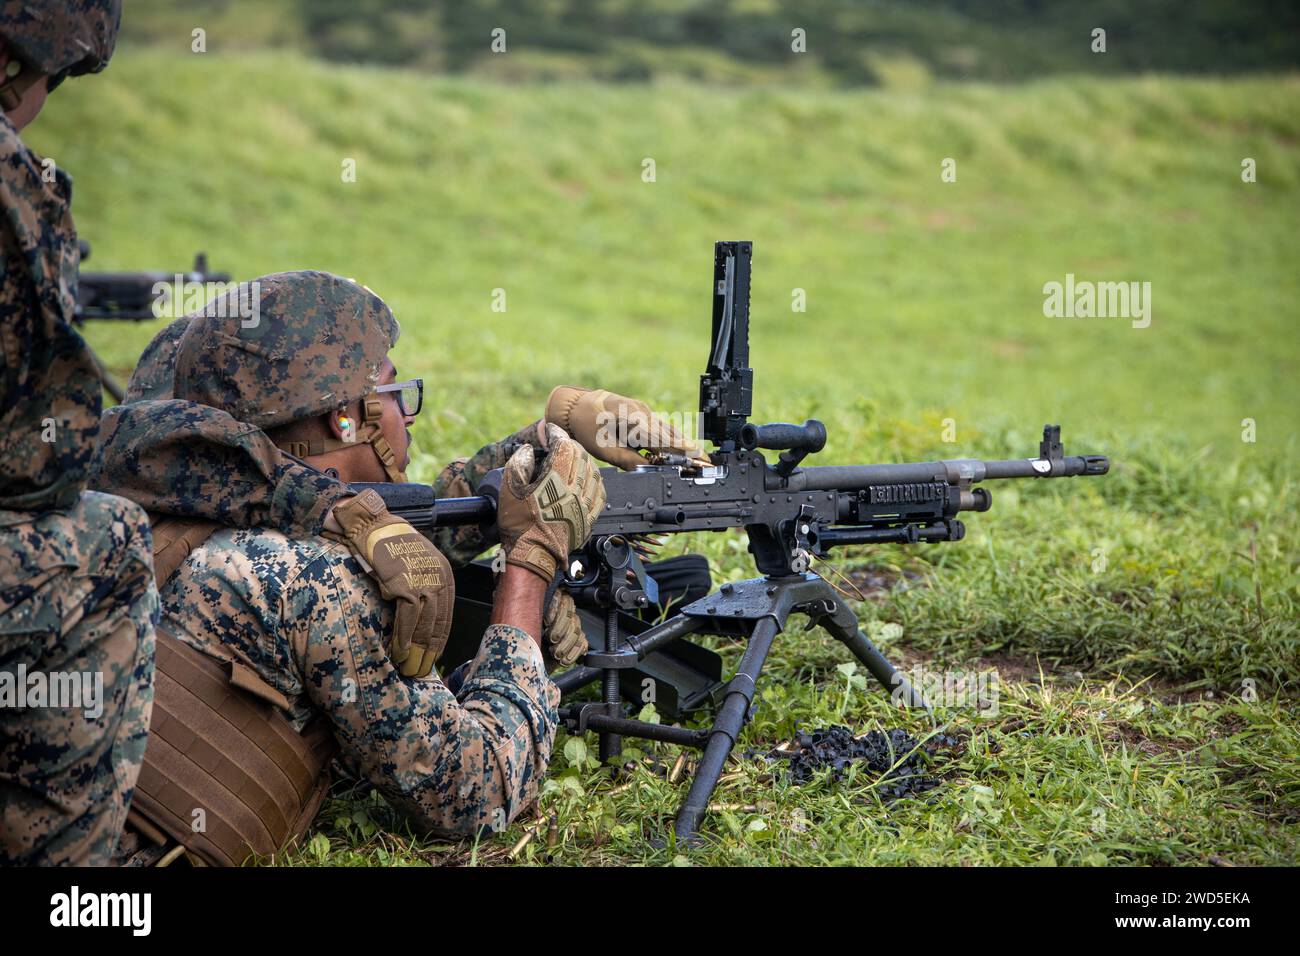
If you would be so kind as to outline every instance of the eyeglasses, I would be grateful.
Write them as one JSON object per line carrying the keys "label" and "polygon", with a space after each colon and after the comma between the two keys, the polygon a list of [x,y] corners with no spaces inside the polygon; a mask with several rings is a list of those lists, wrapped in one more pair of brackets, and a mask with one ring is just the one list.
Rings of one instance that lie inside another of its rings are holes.
{"label": "eyeglasses", "polygon": [[423,380],[418,378],[402,382],[379,386],[374,391],[378,393],[396,392],[398,404],[402,414],[408,417],[414,417],[420,412],[423,402]]}

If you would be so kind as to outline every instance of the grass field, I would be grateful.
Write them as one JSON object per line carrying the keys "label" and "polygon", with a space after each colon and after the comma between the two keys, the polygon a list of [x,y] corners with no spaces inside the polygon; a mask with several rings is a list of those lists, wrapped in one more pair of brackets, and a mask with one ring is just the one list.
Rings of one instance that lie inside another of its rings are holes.
{"label": "grass field", "polygon": [[[752,347],[756,421],[823,419],[831,432],[821,463],[1032,455],[1044,422],[1060,422],[1067,452],[1111,455],[1108,478],[994,488],[994,510],[971,517],[965,542],[923,549],[857,549],[838,556],[838,569],[909,582],[857,604],[860,618],[907,667],[999,669],[1002,693],[996,718],[958,709],[942,715],[962,742],[935,767],[945,782],[925,799],[882,805],[867,775],[796,788],[756,760],[737,761],[718,792],[704,850],[650,849],[684,792],[644,767],[612,785],[580,746],[562,739],[540,810],[493,839],[453,846],[411,838],[374,795],[339,793],[295,862],[825,863],[1298,863],[1300,748],[1296,710],[1300,657],[1300,519],[1296,519],[1300,289],[1294,236],[1300,204],[1300,78],[1056,80],[1017,87],[937,86],[922,93],[726,91],[691,86],[505,85],[320,65],[282,55],[222,59],[127,51],[103,77],[67,83],[27,138],[74,174],[78,229],[96,246],[90,269],[186,268],[195,249],[240,278],[310,266],[357,277],[387,299],[404,324],[396,364],[427,382],[413,478],[430,479],[441,463],[536,418],[555,383],[602,384],[678,414],[692,411],[708,338],[708,271],[714,239],[755,241]],[[779,639],[757,715],[738,750],[768,749],[804,726],[928,728],[849,672],[831,639],[797,631]],[[1070,274],[1081,280],[1151,282],[1152,320],[1045,318],[1042,286]],[[96,325],[87,338],[124,375],[156,326]],[[719,534],[669,544],[709,554],[718,580],[751,576],[742,540]],[[541,820],[540,834],[511,858],[512,846]],[[943,159],[956,159],[957,182],[940,181]],[[1245,157],[1256,161],[1258,182],[1241,181]]]}

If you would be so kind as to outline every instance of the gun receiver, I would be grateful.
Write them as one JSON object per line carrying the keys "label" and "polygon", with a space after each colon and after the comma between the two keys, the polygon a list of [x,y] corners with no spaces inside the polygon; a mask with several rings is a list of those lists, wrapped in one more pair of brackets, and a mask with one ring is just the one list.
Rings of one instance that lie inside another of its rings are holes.
{"label": "gun receiver", "polygon": [[[679,839],[692,840],[725,762],[753,706],[757,681],[769,648],[791,613],[803,613],[843,643],[902,704],[929,709],[921,697],[861,632],[853,613],[826,582],[809,570],[812,557],[825,557],[832,548],[851,545],[956,541],[965,536],[961,512],[987,512],[993,500],[981,483],[994,480],[1105,475],[1110,467],[1106,456],[1065,456],[1058,425],[1046,425],[1036,458],[1002,460],[965,459],[893,464],[801,467],[805,458],[822,450],[828,437],[823,423],[750,425],[752,386],[748,337],[751,242],[718,242],[714,250],[712,348],[700,385],[701,434],[716,446],[707,468],[693,462],[649,463],[630,472],[602,468],[607,503],[584,550],[572,556],[562,582],[581,606],[599,608],[606,624],[580,665],[555,678],[565,695],[597,680],[603,683],[603,701],[562,707],[561,715],[571,732],[596,731],[603,760],[618,756],[624,734],[698,747],[705,751],[675,825]],[[694,632],[741,635],[749,644],[709,731],[696,731],[625,719],[620,698],[620,673],[664,647]],[[655,586],[630,543],[640,535],[745,529],[760,578],[724,585],[719,592],[687,605],[663,623],[624,639],[618,613],[643,608],[656,601]],[[391,511],[424,530],[467,524],[493,525],[500,474],[488,474],[473,498],[435,498],[429,485],[374,484]],[[770,465],[761,450],[779,453]]]}

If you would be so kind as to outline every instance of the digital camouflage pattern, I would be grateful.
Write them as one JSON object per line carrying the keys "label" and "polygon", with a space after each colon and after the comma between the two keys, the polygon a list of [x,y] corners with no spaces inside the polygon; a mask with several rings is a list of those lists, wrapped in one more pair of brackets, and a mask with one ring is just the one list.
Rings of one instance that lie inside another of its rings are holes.
{"label": "digital camouflage pattern", "polygon": [[[366,777],[419,820],[443,832],[467,833],[482,825],[502,825],[530,801],[550,759],[559,696],[534,641],[516,628],[494,627],[485,632],[478,657],[453,695],[436,676],[405,682],[387,655],[394,610],[346,547],[317,536],[325,505],[347,492],[347,486],[282,453],[264,433],[208,406],[176,400],[140,402],[108,410],[93,484],[129,495],[159,513],[204,517],[232,527],[215,533],[163,586],[163,612],[177,637],[216,657],[239,656],[292,701],[299,728],[315,707],[329,714],[352,772]],[[526,442],[538,444],[536,423],[447,466],[439,477],[440,494],[472,494],[485,474]],[[444,528],[435,543],[453,562],[467,563],[495,542],[495,534]],[[438,744],[449,752],[439,765]]]}
{"label": "digital camouflage pattern", "polygon": [[[238,422],[219,409],[180,400],[140,402],[113,407],[104,413],[101,444],[91,470],[91,486],[131,498],[152,513],[206,519],[234,528],[270,527],[290,536],[321,533],[327,509],[352,493],[345,484],[282,452],[262,431]],[[501,440],[484,446],[473,457],[456,459],[443,469],[433,483],[440,497],[475,495],[484,476],[509,458],[524,443],[540,450],[536,422]],[[498,543],[495,529],[469,526],[439,529],[429,537],[454,567],[461,567]],[[578,646],[571,597],[557,593],[551,604],[544,629],[548,651],[563,645],[557,662],[570,663],[568,649]],[[156,366],[143,361],[134,379],[164,381]]]}
{"label": "digital camouflage pattern", "polygon": [[467,836],[484,827],[501,829],[532,801],[549,762],[557,719],[559,689],[547,678],[541,652],[532,638],[517,628],[496,624],[486,630],[477,657],[466,666],[455,694],[435,673],[424,679],[403,679],[387,652],[394,610],[346,546],[316,536],[289,538],[275,531],[222,529],[196,549],[161,589],[162,615],[179,639],[216,658],[241,660],[290,700],[292,721],[299,730],[316,711],[331,721],[347,770],[370,781],[420,825],[447,836]]}
{"label": "digital camouflage pattern", "polygon": [[91,486],[128,496],[155,513],[201,518],[240,528],[267,526],[291,535],[320,533],[328,508],[351,493],[341,482],[282,452],[262,430],[234,419],[228,412],[206,405],[174,399],[175,359],[182,338],[193,318],[187,315],[168,324],[149,342],[134,370],[122,404],[104,412],[100,448],[91,470]]}
{"label": "digital camouflage pattern", "polygon": [[136,402],[113,407],[104,413],[101,442],[91,469],[91,486],[128,497],[152,512],[211,520],[230,527],[269,527],[291,534],[320,532],[329,507],[351,493],[345,484],[282,452],[261,429],[238,421],[221,409],[182,400]]}
{"label": "digital camouflage pattern", "polygon": [[0,6],[0,35],[4,36],[22,59],[42,73],[53,76],[65,72],[74,75],[100,71],[106,66],[114,50],[120,24],[122,5],[120,0],[4,0]]}
{"label": "digital camouflage pattern", "polygon": [[[142,510],[124,500],[83,492],[102,403],[100,380],[88,349],[72,325],[79,254],[70,210],[71,180],[27,148],[8,119],[0,115],[0,447],[0,677],[16,695],[0,708],[0,863],[98,865],[110,861],[139,772],[152,704],[153,623],[157,613],[149,530]],[[73,673],[99,679],[100,714],[16,697],[23,673],[23,685]],[[7,3],[1,31],[12,40],[17,31]]]}
{"label": "digital camouflage pattern", "polygon": [[[0,510],[0,865],[107,865],[125,820],[143,757],[153,699],[154,627],[159,603],[153,579],[151,537],[145,513],[127,500],[88,491],[67,511],[38,514]],[[87,698],[60,697],[58,704],[78,703],[83,706],[51,706],[50,698],[38,704],[30,674],[40,673],[46,684],[70,690],[63,675],[101,679],[98,709]],[[15,692],[24,672],[28,694],[21,700],[2,695]]]}
{"label": "digital camouflage pattern", "polygon": [[[299,271],[263,276],[209,302],[200,313],[195,313],[179,342],[175,363],[175,397],[223,409],[237,420],[263,429],[311,418],[363,397],[379,383],[382,361],[398,338],[399,327],[390,309],[378,296],[353,281],[323,272]],[[249,305],[259,306],[252,318],[245,318]]]}
{"label": "digital camouflage pattern", "polygon": [[3,347],[2,396],[0,407],[0,508],[35,511],[73,506],[84,484],[102,406],[101,383],[89,351],[72,324],[79,254],[70,208],[71,182],[64,172],[46,164],[23,144],[11,122],[0,114],[0,335]]}
{"label": "digital camouflage pattern", "polygon": [[174,320],[157,333],[142,353],[124,393],[124,404],[149,400],[168,400],[174,398],[174,380],[175,356],[181,339],[191,320],[188,315]]}
{"label": "digital camouflage pattern", "polygon": [[[92,487],[129,497],[152,512],[207,519],[235,528],[270,527],[289,535],[320,533],[327,509],[350,493],[345,485],[280,450],[262,431],[209,404],[174,398],[177,352],[195,315],[170,322],[149,344],[133,372],[125,403],[104,412],[100,447],[90,469]],[[452,461],[433,482],[441,496],[473,495],[486,473],[501,466],[521,444],[528,443],[541,450],[536,421],[503,440],[486,445],[473,456]],[[396,321],[381,300],[351,282],[323,273],[288,273],[259,280],[264,297],[286,277],[308,275],[319,279],[336,301],[353,301],[388,334],[397,335]],[[433,542],[457,567],[498,543],[495,534],[475,528],[440,529]],[[245,407],[263,395],[268,402],[277,399],[248,376],[239,376],[218,391],[228,394],[251,382],[250,393],[236,398]],[[238,329],[242,322],[229,302],[223,308],[232,319],[209,318],[204,321]],[[190,361],[195,375],[215,362],[213,352]],[[357,366],[377,367],[384,354],[371,349]],[[258,322],[265,323],[273,314],[270,304],[264,305]],[[296,336],[287,346],[302,352],[305,346]],[[250,352],[235,348],[229,363]],[[313,392],[305,398],[312,408],[320,405]],[[277,308],[285,307],[292,300],[279,297]],[[319,299],[314,297],[307,307],[317,310]],[[203,311],[218,311],[211,302]],[[278,325],[284,315],[273,315]]]}
{"label": "digital camouflage pattern", "polygon": [[[192,318],[188,316],[174,321],[157,333],[137,363],[123,404],[105,412],[101,453],[94,466],[93,487],[128,495],[153,512],[205,518],[234,528],[269,526],[287,534],[320,533],[325,511],[348,493],[345,486],[279,450],[269,439],[235,420],[230,414],[204,405],[176,401],[139,409],[129,408],[132,402],[174,398],[176,352]],[[502,440],[485,445],[472,456],[451,461],[432,482],[440,497],[474,496],[485,474],[502,466],[523,443],[542,451],[535,421]],[[439,529],[431,539],[456,568],[465,565],[498,542],[493,529],[464,527]]]}

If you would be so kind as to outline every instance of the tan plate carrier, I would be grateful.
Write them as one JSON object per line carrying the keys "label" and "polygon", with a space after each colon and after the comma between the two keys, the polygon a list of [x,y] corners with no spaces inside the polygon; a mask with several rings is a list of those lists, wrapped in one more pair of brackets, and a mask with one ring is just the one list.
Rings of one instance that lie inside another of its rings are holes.
{"label": "tan plate carrier", "polygon": [[[130,821],[157,841],[160,831],[207,865],[238,866],[254,853],[265,856],[276,852],[307,831],[329,788],[328,764],[338,749],[328,721],[318,716],[298,734],[285,714],[290,702],[243,663],[219,661],[185,644],[160,625],[157,631],[154,705],[146,752],[131,806]],[[153,516],[155,575],[160,587],[192,551],[221,526],[204,520]]]}

